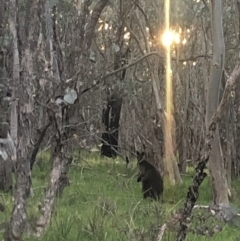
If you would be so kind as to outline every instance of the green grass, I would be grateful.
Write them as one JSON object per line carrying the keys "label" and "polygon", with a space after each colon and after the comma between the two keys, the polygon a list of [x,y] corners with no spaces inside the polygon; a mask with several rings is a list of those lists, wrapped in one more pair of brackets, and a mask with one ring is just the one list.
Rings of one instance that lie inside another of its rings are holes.
{"label": "green grass", "polygon": [[[182,207],[185,199],[189,184],[191,183],[191,175],[183,177],[184,181],[184,185],[172,187],[165,180],[164,203],[147,200],[142,200],[141,188],[141,184],[136,182],[136,177],[137,173],[136,164],[132,170],[126,170],[126,166],[124,161],[118,158],[114,160],[103,158],[99,158],[97,154],[90,155],[83,153],[81,159],[76,158],[70,170],[69,176],[71,184],[64,191],[62,197],[58,199],[56,205],[51,221],[49,229],[41,239],[27,238],[23,240],[32,241],[38,240],[47,241],[121,241],[149,241],[156,240],[156,236],[158,232],[158,227],[167,221],[172,213]],[[212,237],[205,237],[190,232],[185,240],[194,240],[237,241],[240,236],[238,229],[222,223],[213,217],[207,217],[208,213],[204,210],[198,211],[195,210],[191,224],[191,229],[195,229],[205,225],[210,226],[216,224],[222,225],[223,230]],[[47,154],[35,165],[33,173],[33,184],[34,196],[29,199],[28,217],[35,221],[39,215],[38,208],[48,181],[50,169],[48,164],[49,156]],[[198,204],[209,205],[212,199],[211,194],[211,187],[209,178],[206,178],[201,186]],[[10,195],[6,194],[1,194],[1,200],[7,206],[7,210],[4,215],[0,216],[0,222],[9,218],[12,208],[12,203]],[[236,206],[240,206],[239,199],[240,189],[237,181],[233,182],[234,192],[233,201]],[[167,241],[171,240],[175,240],[174,232],[170,231],[166,231],[163,240]],[[199,223],[197,216],[205,216],[208,218],[203,223]]]}

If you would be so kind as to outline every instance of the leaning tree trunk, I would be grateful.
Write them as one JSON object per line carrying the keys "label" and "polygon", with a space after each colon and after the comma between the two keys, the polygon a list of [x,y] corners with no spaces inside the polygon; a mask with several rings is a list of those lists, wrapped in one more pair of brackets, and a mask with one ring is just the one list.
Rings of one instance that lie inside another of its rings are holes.
{"label": "leaning tree trunk", "polygon": [[64,130],[62,124],[62,110],[61,106],[58,106],[57,103],[50,101],[48,112],[50,120],[53,120],[55,128],[55,134],[56,132],[55,139],[56,141],[54,151],[52,155],[53,163],[53,167],[50,176],[50,180],[44,197],[42,202],[41,209],[41,214],[36,224],[36,229],[35,236],[40,237],[43,233],[48,228],[50,223],[51,217],[55,202],[57,196],[61,194],[65,186],[69,184],[67,175],[72,159],[71,157],[67,157],[64,153],[65,153],[64,148],[64,142],[66,142],[66,136],[64,136]]}
{"label": "leaning tree trunk", "polygon": [[[225,48],[223,32],[222,19],[222,1],[216,0],[212,0],[212,30],[213,52],[213,58],[212,58],[210,74],[207,91],[206,121],[206,125],[207,131],[212,117],[218,106],[219,100],[220,85],[223,71],[224,64]],[[209,162],[210,169],[212,181],[213,199],[215,204],[223,203],[227,204],[229,203],[228,196],[228,186],[223,163],[223,159],[222,152],[220,144],[219,136],[219,132],[218,127],[216,131],[215,137],[212,144],[212,150]]]}

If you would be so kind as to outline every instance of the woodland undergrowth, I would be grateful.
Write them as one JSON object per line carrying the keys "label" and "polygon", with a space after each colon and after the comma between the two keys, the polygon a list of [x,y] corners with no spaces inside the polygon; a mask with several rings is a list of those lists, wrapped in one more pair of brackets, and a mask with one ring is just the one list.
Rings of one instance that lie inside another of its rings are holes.
{"label": "woodland undergrowth", "polygon": [[[163,203],[142,199],[141,184],[136,182],[137,174],[136,160],[133,160],[133,167],[130,169],[126,169],[126,164],[123,159],[117,158],[115,160],[104,158],[100,158],[98,153],[89,154],[83,152],[80,156],[76,155],[69,174],[70,184],[64,191],[61,197],[57,200],[49,229],[41,239],[37,239],[32,237],[27,237],[27,231],[24,240],[33,241],[37,240],[44,241],[77,241],[81,240],[88,241],[136,241],[155,241],[160,227],[172,217],[176,211],[183,207],[188,187],[191,182],[194,170],[189,169],[187,174],[183,176],[183,185],[173,187],[165,180],[164,186]],[[221,222],[209,214],[208,210],[195,209],[194,211],[186,240],[194,240],[201,241],[205,240],[226,241],[239,241],[240,233],[239,228]],[[28,210],[29,230],[39,216],[39,207],[43,193],[47,185],[50,170],[49,155],[46,153],[39,158],[34,167],[32,175],[33,179],[32,182],[34,195],[30,197]],[[200,187],[198,204],[207,205],[211,204],[211,184],[208,176]],[[10,194],[0,193],[0,200],[6,207],[5,213],[0,214],[0,222],[2,223],[7,221],[12,210],[12,199]],[[231,201],[236,207],[240,207],[240,187],[238,184],[240,180],[233,180],[232,195]],[[170,227],[165,231],[163,240],[168,241],[174,241],[178,225],[176,223],[168,226]],[[1,229],[0,238],[2,240],[3,231]]]}

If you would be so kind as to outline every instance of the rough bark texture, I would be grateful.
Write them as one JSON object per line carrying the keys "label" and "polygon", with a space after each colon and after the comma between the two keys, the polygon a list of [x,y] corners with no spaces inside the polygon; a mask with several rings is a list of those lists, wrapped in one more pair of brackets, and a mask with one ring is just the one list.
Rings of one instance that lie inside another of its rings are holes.
{"label": "rough bark texture", "polygon": [[0,189],[4,191],[7,191],[12,190],[12,167],[13,169],[12,162],[10,161],[4,161],[4,160],[0,154]]}
{"label": "rough bark texture", "polygon": [[15,86],[17,86],[18,106],[17,105],[19,127],[17,135],[17,154],[16,177],[16,189],[14,193],[14,204],[10,224],[8,230],[6,230],[5,240],[20,240],[24,231],[27,215],[27,202],[30,192],[31,182],[30,161],[31,139],[31,123],[33,111],[33,91],[32,86],[33,62],[34,36],[34,32],[36,29],[36,24],[34,27],[34,17],[36,14],[36,10],[38,2],[29,0],[26,5],[27,7],[24,25],[25,29],[25,33],[23,41],[23,45],[21,51],[22,54],[21,59],[21,77],[19,70],[19,52],[17,28],[17,24],[18,6],[16,1],[12,0],[10,3],[10,14],[9,23],[12,35],[13,35],[14,61],[13,77]]}
{"label": "rough bark texture", "polygon": [[9,127],[8,123],[4,122],[1,122],[0,125],[0,189],[4,191],[8,191],[12,189],[12,178],[13,162],[11,162],[16,160],[16,149],[14,145],[11,137],[9,133]]}
{"label": "rough bark texture", "polygon": [[18,127],[17,108],[18,102],[13,98],[16,98],[17,87],[19,83],[20,73],[20,64],[18,40],[18,29],[17,25],[18,17],[18,8],[17,3],[19,3],[15,0],[11,0],[9,4],[9,13],[10,11],[9,18],[9,23],[10,29],[13,39],[13,44],[12,48],[13,54],[13,71],[12,75],[13,87],[12,97],[14,101],[13,102],[11,106],[11,135],[13,139],[15,145],[17,146],[17,139]]}
{"label": "rough bark texture", "polygon": [[[236,161],[237,162],[233,163],[233,168],[235,176],[239,176],[240,174],[240,162],[238,161],[237,160],[240,160],[240,125],[236,125],[235,140],[236,140]],[[239,123],[240,117],[240,77],[236,86],[236,105],[235,103],[236,119],[237,123]]]}
{"label": "rough bark texture", "polygon": [[64,156],[64,152],[63,148],[64,144],[64,136],[62,124],[62,108],[56,104],[57,103],[52,102],[49,107],[49,115],[50,119],[54,122],[56,134],[56,140],[54,152],[52,156],[53,162],[53,167],[50,175],[50,179],[49,183],[48,188],[43,199],[41,207],[41,215],[37,222],[35,235],[39,238],[48,227],[50,222],[52,213],[57,195],[62,193],[63,189],[68,183],[67,173],[72,159]]}
{"label": "rough bark texture", "polygon": [[[209,81],[207,91],[206,121],[206,128],[208,128],[212,117],[217,108],[219,102],[219,98],[220,86],[224,65],[225,49],[223,32],[222,19],[222,1],[212,0],[212,29],[213,51],[213,56],[211,66]],[[212,181],[213,198],[215,204],[224,203],[228,204],[228,186],[224,166],[222,152],[220,144],[219,133],[218,126],[214,140],[212,144],[212,150],[209,163]]]}

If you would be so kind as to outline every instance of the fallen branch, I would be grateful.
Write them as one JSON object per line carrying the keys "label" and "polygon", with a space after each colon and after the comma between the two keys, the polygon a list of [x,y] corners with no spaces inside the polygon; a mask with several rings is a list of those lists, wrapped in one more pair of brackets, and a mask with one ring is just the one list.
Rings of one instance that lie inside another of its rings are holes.
{"label": "fallen branch", "polygon": [[156,241],[162,241],[163,236],[165,231],[167,227],[167,224],[163,224],[160,228],[159,231],[158,236]]}
{"label": "fallen branch", "polygon": [[51,120],[43,129],[41,132],[41,133],[33,151],[30,159],[30,169],[32,170],[34,164],[36,159],[37,154],[39,150],[41,144],[46,133],[46,132],[52,123]]}

